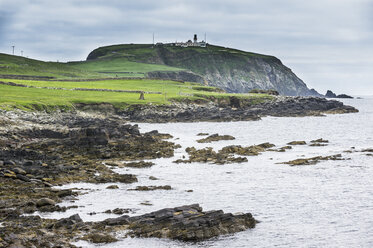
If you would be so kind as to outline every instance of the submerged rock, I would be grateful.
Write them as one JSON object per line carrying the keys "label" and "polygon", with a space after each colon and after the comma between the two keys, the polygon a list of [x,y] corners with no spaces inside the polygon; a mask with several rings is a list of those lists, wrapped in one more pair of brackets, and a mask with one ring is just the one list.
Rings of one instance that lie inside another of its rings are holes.
{"label": "submerged rock", "polygon": [[200,241],[221,235],[239,232],[250,228],[254,228],[257,222],[250,213],[240,214],[225,213],[221,210],[204,212],[198,204],[194,204],[173,208],[169,208],[163,209],[143,215],[131,217],[127,216],[122,216],[118,218],[110,219],[103,221],[104,224],[109,225],[128,225],[129,231],[128,236],[167,238],[188,241]]}
{"label": "submerged rock", "polygon": [[130,191],[145,191],[162,190],[170,190],[173,188],[169,185],[164,185],[166,186],[138,186],[134,189],[127,189]]}
{"label": "submerged rock", "polygon": [[[154,165],[154,163],[152,162],[138,161],[140,162],[132,162],[123,164],[123,167],[142,168],[148,168]],[[120,167],[122,167],[121,165]]]}
{"label": "submerged rock", "polygon": [[180,159],[172,162],[177,163],[189,163],[194,162],[209,163],[220,164],[233,163],[237,163],[248,162],[247,158],[243,157],[235,157],[231,154],[222,151],[216,152],[210,147],[209,147],[202,149],[197,150],[197,149],[193,147],[189,147],[185,149],[187,150],[186,151],[189,155],[189,159],[186,160]]}
{"label": "submerged rock", "polygon": [[324,138],[320,138],[318,139],[309,141],[312,143],[329,143],[329,141],[327,140],[322,139]]}
{"label": "submerged rock", "polygon": [[230,135],[220,135],[216,133],[217,134],[213,134],[205,138],[197,140],[198,143],[209,143],[214,141],[227,140],[233,140],[236,138]]}
{"label": "submerged rock", "polygon": [[292,141],[288,143],[286,144],[288,145],[304,145],[308,144],[304,141]]}
{"label": "submerged rock", "polygon": [[337,155],[324,156],[320,156],[309,158],[305,158],[297,159],[286,162],[280,163],[283,164],[289,164],[290,166],[307,165],[312,165],[316,164],[321,161],[326,160],[345,160],[343,159],[341,154],[335,154]]}

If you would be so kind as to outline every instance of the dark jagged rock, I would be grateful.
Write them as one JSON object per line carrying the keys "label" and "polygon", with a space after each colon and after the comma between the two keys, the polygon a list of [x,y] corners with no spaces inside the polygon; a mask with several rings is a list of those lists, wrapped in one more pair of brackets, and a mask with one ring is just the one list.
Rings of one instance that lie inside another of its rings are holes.
{"label": "dark jagged rock", "polygon": [[336,98],[346,98],[353,99],[354,97],[344,94],[340,94],[336,96],[338,97]]}
{"label": "dark jagged rock", "polygon": [[326,95],[325,93],[325,97],[330,98],[336,98],[337,96],[335,93],[330,90],[327,90]]}
{"label": "dark jagged rock", "polygon": [[148,237],[167,238],[188,241],[200,241],[221,235],[239,232],[250,228],[254,228],[257,222],[250,213],[242,214],[237,214],[225,213],[221,210],[204,212],[198,204],[195,204],[173,208],[169,208],[163,209],[143,215],[131,217],[125,215],[118,218],[104,220],[102,224],[109,225],[129,225],[128,227],[130,231],[127,235],[139,237]]}
{"label": "dark jagged rock", "polygon": [[352,98],[354,97],[345,94],[341,94],[337,95],[333,92],[330,90],[329,89],[325,95],[325,97],[330,98]]}
{"label": "dark jagged rock", "polygon": [[63,227],[71,229],[73,226],[79,223],[81,223],[83,222],[79,215],[77,214],[75,214],[71,216],[70,217],[61,219],[56,222],[52,227],[57,229]]}

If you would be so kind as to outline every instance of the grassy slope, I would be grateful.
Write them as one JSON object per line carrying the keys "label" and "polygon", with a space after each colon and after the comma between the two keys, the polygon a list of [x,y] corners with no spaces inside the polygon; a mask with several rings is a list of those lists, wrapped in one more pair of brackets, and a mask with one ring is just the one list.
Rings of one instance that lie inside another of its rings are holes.
{"label": "grassy slope", "polygon": [[135,62],[139,62],[159,64],[164,64],[178,68],[182,68],[187,69],[202,75],[207,71],[213,71],[217,69],[221,71],[231,71],[232,68],[237,69],[244,68],[247,64],[249,59],[261,59],[274,62],[281,64],[280,60],[275,57],[228,48],[213,45],[209,45],[205,48],[195,47],[190,47],[186,48],[167,46],[156,46],[153,48],[148,44],[125,44],[121,45],[116,45],[98,48],[91,52],[88,57],[89,61],[102,60],[108,60],[119,61],[119,59]]}
{"label": "grassy slope", "polygon": [[124,108],[134,104],[168,104],[172,101],[180,101],[186,98],[190,100],[201,99],[205,99],[212,96],[216,98],[222,98],[234,95],[240,97],[252,99],[254,103],[267,100],[269,97],[265,95],[249,94],[232,94],[220,93],[207,91],[213,89],[209,87],[194,86],[195,84],[170,81],[154,80],[125,80],[120,80],[97,81],[81,82],[34,81],[24,80],[11,80],[12,82],[41,87],[85,88],[118,89],[127,90],[159,91],[163,94],[145,94],[145,100],[138,100],[140,94],[136,93],[108,92],[60,90],[54,89],[27,88],[14,86],[0,85],[0,108],[7,109],[17,108],[26,109],[47,109],[64,108],[66,109],[73,108],[74,104],[81,103],[109,103],[119,108]]}
{"label": "grassy slope", "polygon": [[103,75],[93,72],[82,70],[69,66],[65,63],[50,62],[46,62],[30,59],[24,57],[16,56],[9,55],[0,53],[0,75],[16,75],[39,76],[44,76],[60,78],[62,79],[67,78],[96,78],[103,77]]}
{"label": "grassy slope", "polygon": [[144,73],[151,71],[177,71],[183,69],[162,65],[133,62],[124,57],[118,58],[103,59],[94,61],[87,61],[63,63],[53,62],[45,62],[26,58],[19,56],[14,56],[0,53],[0,75],[14,75],[37,76],[41,76],[54,77],[58,79],[87,79],[119,77],[144,77]]}
{"label": "grassy slope", "polygon": [[126,75],[133,77],[144,77],[144,73],[152,71],[179,71],[183,69],[162,65],[141,63],[129,61],[126,57],[122,58],[103,59],[90,61],[74,62],[70,62],[69,65],[73,68],[89,71],[95,72],[99,72],[109,74],[114,74],[122,77]]}

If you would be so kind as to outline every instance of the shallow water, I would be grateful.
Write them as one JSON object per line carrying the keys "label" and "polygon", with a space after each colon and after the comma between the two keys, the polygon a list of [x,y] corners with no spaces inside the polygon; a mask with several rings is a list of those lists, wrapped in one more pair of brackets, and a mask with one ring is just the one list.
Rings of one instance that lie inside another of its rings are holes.
{"label": "shallow water", "polygon": [[[342,100],[359,109],[359,113],[318,117],[286,118],[267,117],[260,121],[220,123],[180,123],[158,124],[139,124],[142,132],[154,130],[172,134],[175,142],[182,145],[173,158],[152,160],[157,164],[150,168],[140,169],[115,169],[120,173],[132,173],[138,175],[139,182],[135,184],[117,184],[120,189],[110,190],[106,189],[109,184],[81,184],[65,185],[64,188],[78,187],[88,189],[87,194],[79,196],[76,202],[63,202],[61,206],[79,205],[78,209],[71,209],[64,213],[42,214],[48,218],[61,218],[77,213],[86,221],[102,220],[116,215],[102,214],[105,210],[119,208],[133,208],[137,212],[129,215],[137,215],[167,207],[198,203],[206,210],[221,209],[227,212],[251,212],[255,218],[261,221],[254,229],[198,243],[186,243],[161,239],[150,239],[130,238],[100,247],[270,247],[373,247],[373,157],[360,152],[349,153],[343,152],[354,147],[356,151],[366,148],[373,148],[373,98]],[[221,165],[195,163],[189,164],[175,164],[171,162],[185,155],[185,148],[189,146],[200,148],[211,146],[216,150],[228,145],[235,144],[245,146],[266,142],[270,142],[280,147],[293,140],[304,140],[308,142],[321,137],[330,141],[327,147],[296,146],[284,153],[274,152],[266,152],[258,156],[248,157],[248,163]],[[303,157],[339,154],[348,160],[338,161],[324,161],[315,165],[292,167],[279,163]],[[202,144],[195,141],[202,137],[195,136],[201,132],[227,134],[235,136],[236,140]],[[126,190],[140,185],[171,185],[174,190],[141,192]],[[78,242],[82,247],[95,247],[87,242]],[[139,204],[148,200],[153,205],[147,206]],[[148,180],[149,176],[159,177],[157,181]],[[185,192],[191,188],[194,192]],[[95,215],[88,214],[95,211]]]}

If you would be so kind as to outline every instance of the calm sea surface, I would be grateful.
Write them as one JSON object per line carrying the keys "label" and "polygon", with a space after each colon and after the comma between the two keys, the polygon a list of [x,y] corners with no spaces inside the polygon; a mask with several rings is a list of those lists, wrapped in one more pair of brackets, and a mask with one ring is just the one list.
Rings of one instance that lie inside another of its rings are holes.
{"label": "calm sea surface", "polygon": [[[265,117],[260,121],[216,123],[139,124],[142,132],[156,130],[174,135],[172,141],[181,145],[173,158],[155,160],[156,166],[144,169],[115,169],[120,173],[132,173],[138,175],[139,182],[135,184],[117,184],[119,189],[111,190],[105,189],[109,185],[79,184],[67,185],[63,188],[77,187],[86,189],[87,194],[79,196],[79,200],[60,204],[65,206],[78,205],[79,209],[71,209],[64,213],[54,213],[42,216],[49,218],[60,218],[79,213],[83,220],[96,221],[115,216],[101,213],[105,210],[119,208],[132,208],[136,210],[134,216],[163,208],[198,203],[206,210],[216,210],[221,209],[227,212],[251,212],[255,218],[261,221],[254,229],[198,243],[186,243],[161,239],[128,238],[118,242],[98,247],[275,247],[373,247],[373,157],[359,151],[366,148],[373,148],[373,97],[367,97],[363,99],[342,100],[347,104],[354,106],[359,109],[360,113],[314,117],[290,118]],[[175,164],[171,162],[186,154],[184,150],[189,146],[200,148],[211,146],[216,150],[231,144],[246,146],[267,142],[274,143],[278,148],[293,140],[304,140],[308,142],[318,138],[330,140],[326,147],[295,146],[285,153],[273,152],[266,152],[258,156],[248,157],[248,163],[221,165],[196,163],[188,164]],[[340,153],[346,160],[339,161],[324,161],[315,165],[292,167],[278,163],[304,157],[332,155]],[[200,144],[196,142],[199,132],[226,134],[233,135],[237,139],[230,141],[223,141],[207,144]],[[175,189],[168,191],[139,192],[126,190],[140,185],[170,185]],[[95,247],[87,242],[78,242],[82,247]],[[161,179],[156,181],[148,180],[150,175]],[[147,200],[152,206],[139,205]],[[352,153],[344,152],[347,150],[357,151]],[[185,192],[191,188],[194,192]],[[88,214],[95,211],[95,215]]]}

